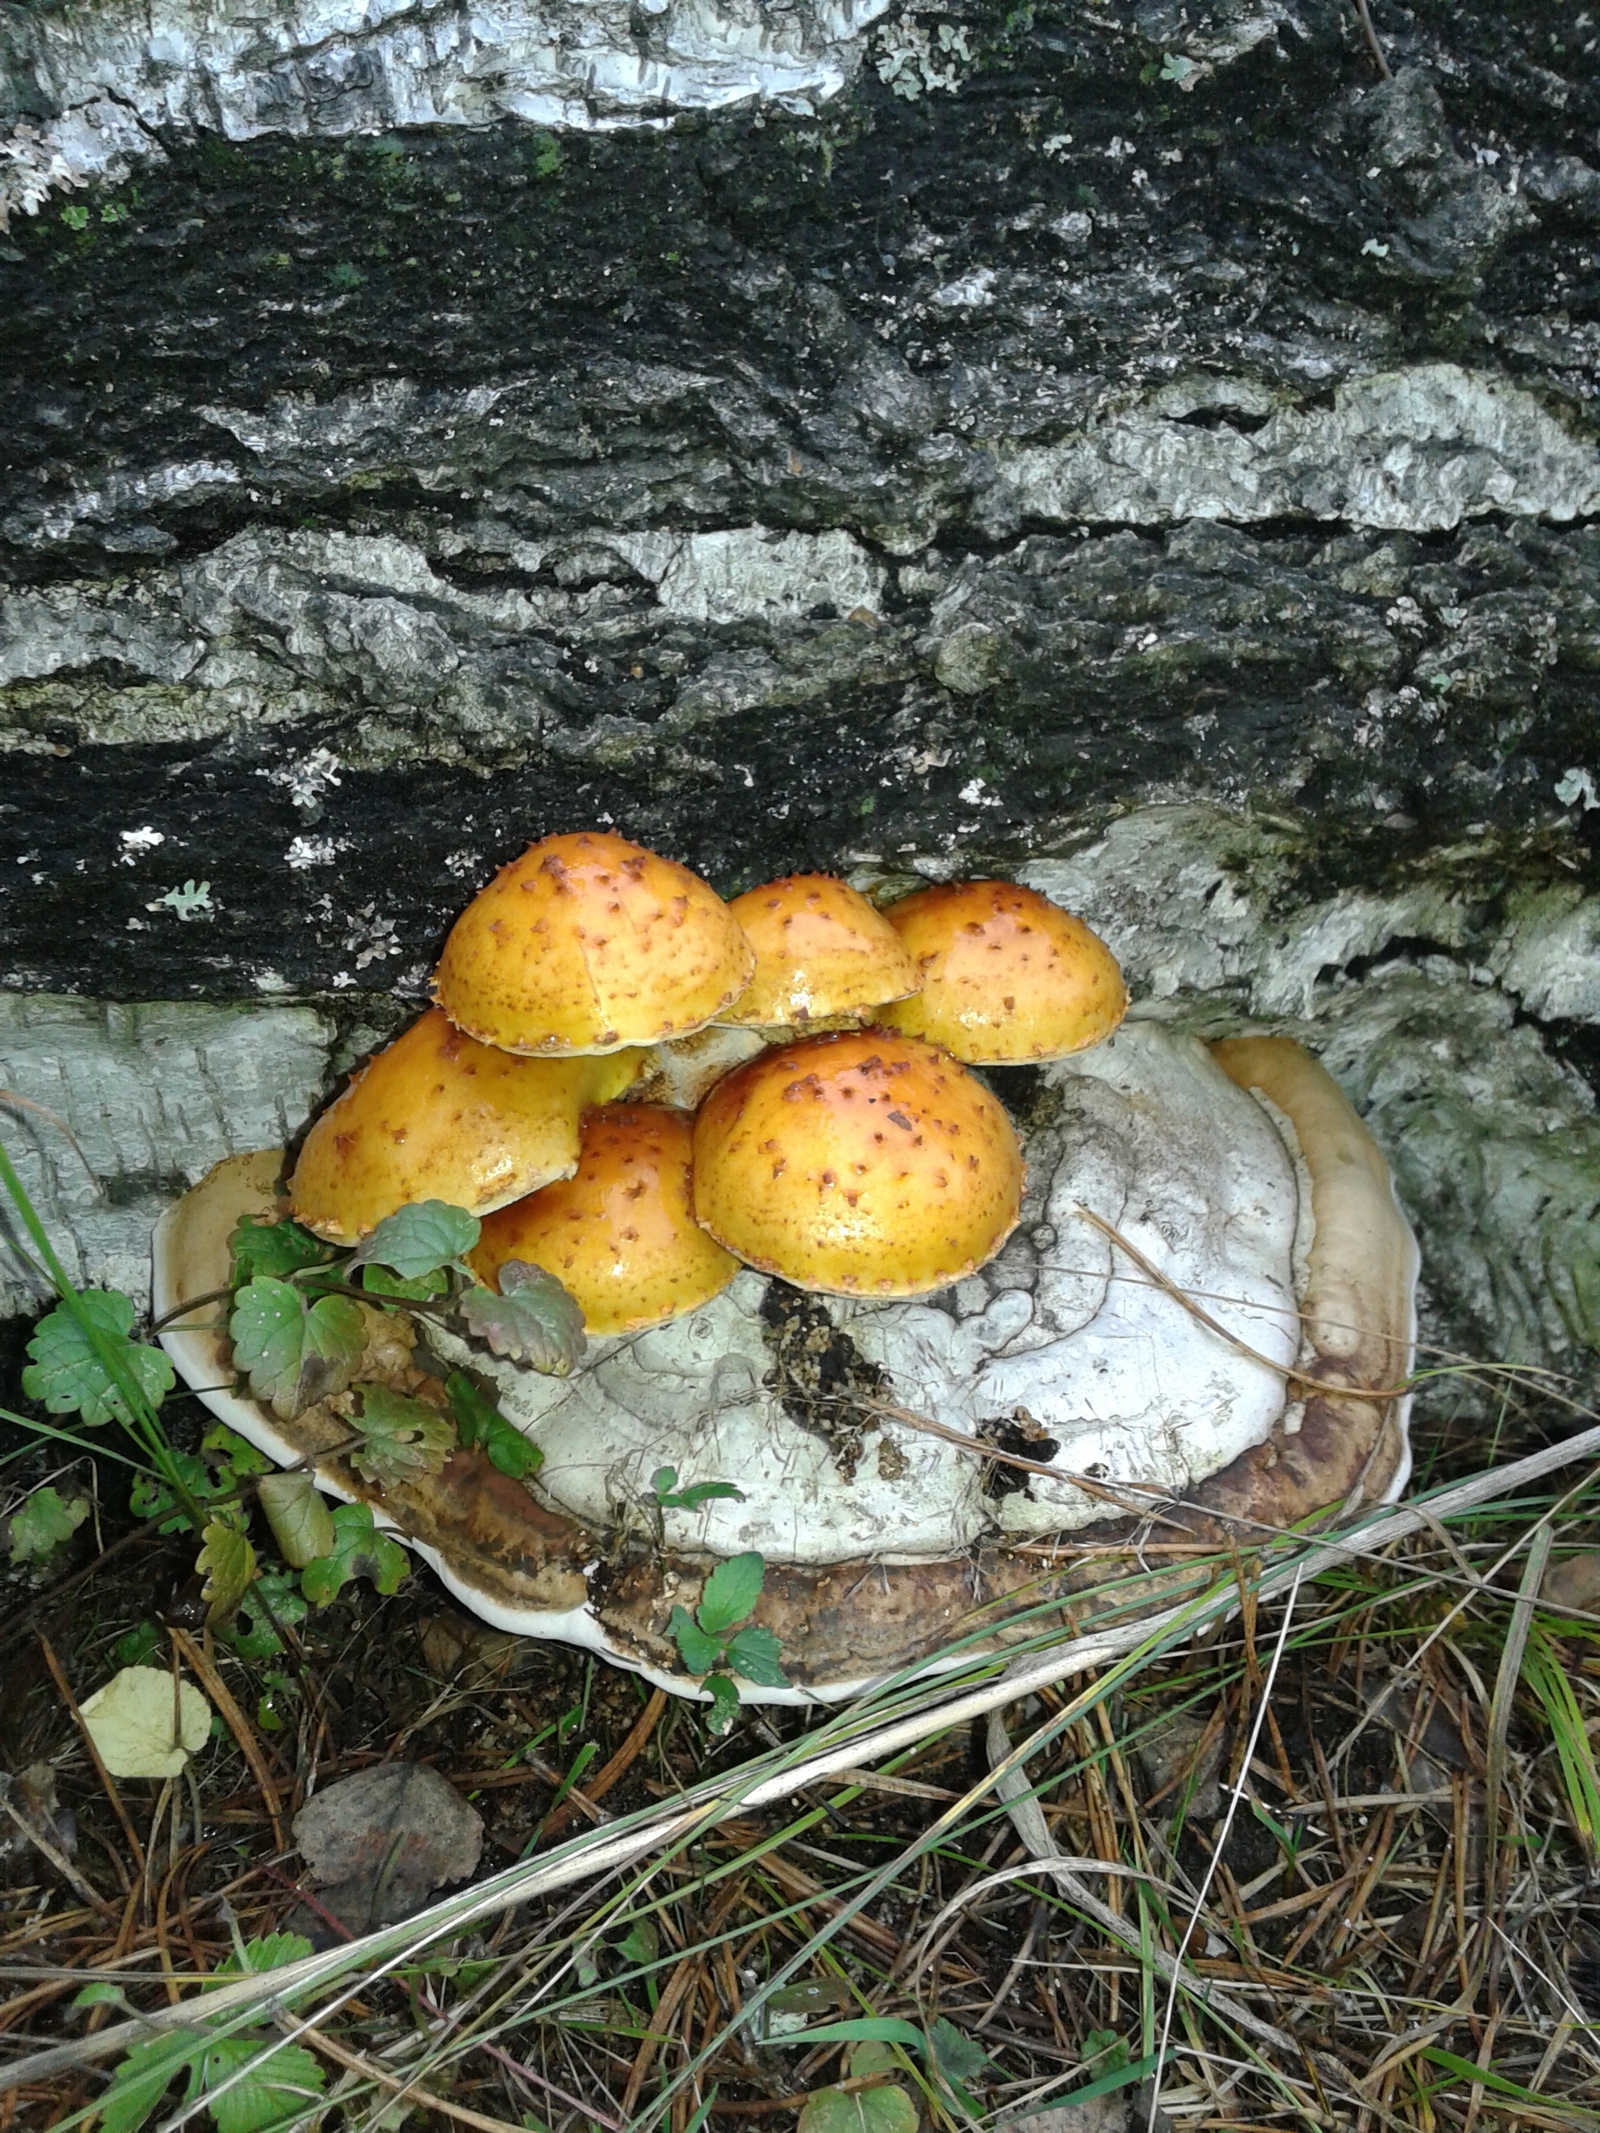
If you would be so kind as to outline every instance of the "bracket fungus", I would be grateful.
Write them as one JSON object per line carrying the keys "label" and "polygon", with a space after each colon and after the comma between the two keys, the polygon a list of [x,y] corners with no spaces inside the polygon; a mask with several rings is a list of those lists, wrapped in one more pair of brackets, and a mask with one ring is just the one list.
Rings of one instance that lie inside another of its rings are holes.
{"label": "bracket fungus", "polygon": [[[495,1470],[481,1448],[457,1448],[441,1471],[376,1490],[342,1455],[346,1424],[313,1406],[288,1421],[232,1389],[226,1337],[203,1308],[162,1334],[180,1372],[233,1426],[280,1461],[310,1457],[324,1489],[362,1499],[498,1627],[579,1643],[693,1695],[670,1625],[722,1560],[755,1550],[766,1567],[754,1620],[779,1638],[786,1685],[742,1684],[751,1701],[839,1697],[946,1644],[981,1609],[997,1644],[1038,1605],[1158,1607],[1196,1588],[1201,1554],[1335,1508],[1392,1497],[1405,1483],[1416,1250],[1379,1153],[1334,1083],[1306,1052],[1280,1038],[1240,1038],[1211,1048],[1147,1019],[1119,1024],[1126,998],[1108,953],[1053,905],[981,883],[980,943],[1020,942],[1043,994],[1086,961],[1091,981],[1077,1016],[984,1003],[967,982],[967,943],[932,951],[903,917],[898,931],[926,976],[955,970],[954,1034],[999,1057],[1039,1061],[1013,1111],[928,1036],[875,1026],[765,1049],[714,1078],[696,1119],[631,1103],[590,1114],[578,1173],[488,1217],[472,1264],[481,1276],[518,1257],[570,1282],[592,1338],[570,1377],[545,1376],[437,1330],[426,1337],[453,1366],[469,1365],[543,1457],[525,1484]],[[225,1283],[233,1223],[275,1209],[281,1157],[269,1151],[220,1164],[162,1223],[156,1246],[156,1309],[164,1313]],[[548,912],[557,893],[523,861],[504,895]],[[593,839],[584,865],[616,877],[622,839]],[[650,1478],[667,1464],[690,1486],[663,1500]],[[508,949],[524,983],[530,943],[514,930]],[[525,1002],[509,1035],[540,1044]]]}

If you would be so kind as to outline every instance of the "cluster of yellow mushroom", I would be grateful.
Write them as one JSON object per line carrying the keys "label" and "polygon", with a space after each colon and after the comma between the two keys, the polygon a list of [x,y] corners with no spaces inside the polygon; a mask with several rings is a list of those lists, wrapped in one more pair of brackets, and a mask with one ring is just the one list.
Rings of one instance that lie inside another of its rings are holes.
{"label": "cluster of yellow mushroom", "polygon": [[[488,1283],[509,1259],[541,1265],[572,1291],[591,1334],[635,1332],[708,1302],[744,1263],[808,1290],[888,1298],[924,1294],[962,1278],[997,1252],[1019,1218],[1024,1164],[1006,1112],[967,1065],[1032,1064],[1082,1051],[1115,1029],[1128,1001],[1114,957],[1087,927],[1031,890],[995,880],[927,888],[881,911],[842,881],[823,875],[792,875],[725,902],[689,870],[607,832],[546,837],[501,871],[455,922],[435,973],[435,1005],[365,1068],[309,1130],[290,1183],[294,1217],[327,1239],[352,1244],[401,1204],[443,1198],[483,1218],[472,1267]],[[750,1033],[750,1055],[717,1078],[695,1113],[626,1101],[667,1047],[715,1030]]]}

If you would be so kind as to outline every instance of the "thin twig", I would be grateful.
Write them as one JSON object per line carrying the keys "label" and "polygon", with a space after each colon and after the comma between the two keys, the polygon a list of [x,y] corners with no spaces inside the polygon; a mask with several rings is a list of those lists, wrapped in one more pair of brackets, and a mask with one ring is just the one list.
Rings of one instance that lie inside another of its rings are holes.
{"label": "thin twig", "polygon": [[1353,0],[1354,8],[1368,46],[1381,79],[1386,81],[1394,79],[1376,30],[1370,13],[1369,0]]}

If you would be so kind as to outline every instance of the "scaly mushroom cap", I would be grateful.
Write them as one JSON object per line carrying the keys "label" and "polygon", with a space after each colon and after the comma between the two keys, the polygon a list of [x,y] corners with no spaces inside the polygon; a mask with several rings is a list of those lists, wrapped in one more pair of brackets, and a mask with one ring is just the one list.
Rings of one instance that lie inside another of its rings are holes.
{"label": "scaly mushroom cap", "polygon": [[506,867],[469,905],[451,930],[434,977],[435,998],[453,1023],[480,1041],[513,1053],[557,1057],[602,1053],[687,1033],[707,1023],[745,988],[755,956],[729,909],[707,884],[681,866],[610,833],[590,832],[544,838]]}
{"label": "scaly mushroom cap", "polygon": [[1024,1166],[1014,1132],[998,1101],[944,1052],[916,1040],[873,1030],[815,1038],[766,1053],[720,1081],[701,1108],[694,1130],[694,1212],[715,1238],[749,1264],[802,1288],[832,1293],[902,1298],[943,1288],[987,1261],[1015,1227],[1020,1208]]}
{"label": "scaly mushroom cap", "polygon": [[719,1020],[741,1028],[819,1024],[907,997],[917,986],[916,971],[892,926],[863,896],[839,879],[819,873],[788,876],[735,897],[729,907],[756,951],[755,975],[747,988]]}
{"label": "scaly mushroom cap", "polygon": [[555,1275],[577,1300],[589,1334],[608,1335],[639,1331],[690,1311],[722,1291],[738,1269],[738,1261],[694,1222],[691,1189],[692,1120],[681,1112],[640,1105],[619,1105],[590,1113],[584,1123],[577,1173],[489,1216],[468,1261],[481,1280],[497,1287],[498,1270],[508,1259],[532,1263]]}
{"label": "scaly mushroom cap", "polygon": [[1103,1041],[1120,1023],[1129,1001],[1117,962],[1099,938],[1077,919],[1032,890],[1005,881],[979,881],[932,887],[909,896],[885,911],[919,972],[920,992],[882,1011],[883,1024],[942,1045],[957,1058],[972,1064],[1029,1064],[1068,1056]]}
{"label": "scaly mushroom cap", "polygon": [[400,1206],[434,1197],[482,1215],[572,1172],[578,1163],[580,1114],[586,1105],[607,1100],[631,1086],[641,1062],[630,1052],[597,1060],[520,1059],[472,1040],[433,1007],[368,1064],[312,1126],[299,1155],[289,1189],[294,1218],[332,1242],[352,1244]]}

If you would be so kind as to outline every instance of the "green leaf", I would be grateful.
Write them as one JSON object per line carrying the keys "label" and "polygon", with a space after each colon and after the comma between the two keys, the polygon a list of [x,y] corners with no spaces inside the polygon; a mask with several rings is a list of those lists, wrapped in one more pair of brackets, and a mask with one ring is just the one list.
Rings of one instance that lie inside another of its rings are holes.
{"label": "green leaf", "polygon": [[720,1562],[706,1580],[696,1617],[701,1628],[713,1634],[730,1629],[747,1619],[759,1598],[764,1578],[764,1563],[761,1554],[751,1551]]}
{"label": "green leaf", "polygon": [[659,1953],[659,1933],[650,1919],[641,1919],[634,1922],[627,1933],[617,1945],[617,1955],[631,1965],[640,1966],[653,1962]]}
{"label": "green leaf", "polygon": [[124,2009],[131,2009],[123,1988],[106,1981],[94,1981],[84,1986],[74,1996],[70,2004],[75,2008],[88,2008],[100,2005],[114,2005]]}
{"label": "green leaf", "polygon": [[[55,1413],[77,1413],[87,1426],[100,1426],[114,1420],[131,1427],[132,1419],[125,1396],[115,1384],[76,1316],[63,1304],[43,1317],[26,1347],[34,1361],[21,1372],[23,1393]],[[173,1367],[160,1349],[128,1339],[135,1315],[132,1302],[118,1291],[85,1290],[79,1293],[79,1305],[150,1403],[155,1408],[175,1382]]]}
{"label": "green leaf", "polygon": [[851,2092],[832,2087],[813,2092],[800,2112],[797,2133],[917,2133],[920,2112],[906,2089],[892,2083]]}
{"label": "green leaf", "polygon": [[387,1535],[377,1532],[371,1507],[365,1504],[340,1504],[333,1509],[334,1545],[330,1552],[307,1565],[301,1575],[301,1589],[307,1602],[318,1607],[328,1604],[348,1580],[369,1576],[380,1594],[394,1593],[407,1569],[406,1552]]}
{"label": "green leaf", "polygon": [[283,1967],[313,1953],[311,1941],[300,1934],[277,1932],[253,1938],[245,1943],[241,1952],[229,1955],[212,1974],[212,1982],[244,1974],[257,1974]]}
{"label": "green leaf", "polygon": [[704,1684],[711,1701],[711,1711],[708,1723],[712,1734],[719,1735],[728,1730],[737,1714],[740,1701],[737,1688],[726,1673],[713,1673],[705,1677]]}
{"label": "green leaf", "polygon": [[258,1498],[279,1550],[286,1562],[298,1570],[334,1548],[334,1527],[328,1506],[308,1471],[268,1473],[258,1484]]}
{"label": "green leaf", "polygon": [[[186,1529],[190,1522],[186,1513],[179,1509],[171,1487],[162,1476],[140,1474],[130,1486],[129,1503],[133,1516],[142,1519],[160,1519],[160,1532],[167,1533]],[[198,1455],[174,1450],[168,1456],[179,1480],[197,1502],[203,1505],[211,1498],[232,1492],[232,1476],[218,1476]]]}
{"label": "green leaf", "polygon": [[[1069,2108],[1142,2081],[1157,2071],[1161,2063],[1160,2054],[1151,2054],[1136,2061],[1127,2061],[1125,2043],[1122,2060],[1095,2079],[1059,2098],[1058,2107]],[[1085,2064],[1093,2056],[1085,2051]]]}
{"label": "green leaf", "polygon": [[174,2034],[158,2036],[134,2045],[118,2066],[100,2100],[100,2125],[104,2133],[136,2133],[146,2122],[177,2074],[190,2068],[202,2040],[192,2032],[181,2031]]}
{"label": "green leaf", "polygon": [[379,1264],[406,1280],[413,1280],[446,1267],[462,1259],[478,1242],[481,1226],[477,1219],[460,1208],[438,1199],[407,1205],[379,1222],[350,1258],[350,1267]]}
{"label": "green leaf", "polygon": [[446,1292],[449,1285],[447,1277],[436,1270],[408,1280],[392,1273],[385,1267],[368,1264],[361,1269],[360,1277],[363,1290],[376,1295],[411,1300],[427,1300]]}
{"label": "green leaf", "polygon": [[67,1544],[78,1527],[89,1516],[90,1506],[87,1498],[79,1496],[64,1500],[53,1485],[46,1485],[33,1491],[10,1519],[11,1557],[16,1563],[43,1562]]}
{"label": "green leaf", "polygon": [[585,1343],[581,1308],[558,1280],[544,1270],[518,1261],[507,1261],[498,1270],[499,1292],[483,1287],[469,1288],[458,1298],[457,1311],[469,1334],[485,1342],[494,1353],[525,1363],[542,1374],[567,1376],[584,1353]]}
{"label": "green leaf", "polygon": [[245,1215],[235,1227],[228,1240],[232,1266],[231,1287],[241,1287],[258,1278],[281,1278],[305,1268],[326,1264],[334,1255],[334,1248],[292,1221],[271,1221]]}
{"label": "green leaf", "polygon": [[771,2037],[768,2042],[786,2047],[828,2042],[853,2043],[872,2041],[898,2043],[919,2054],[925,2054],[927,2047],[924,2033],[912,2023],[902,2018],[866,2016],[849,2018]]}
{"label": "green leaf", "polygon": [[347,1298],[326,1295],[309,1306],[299,1290],[279,1280],[257,1279],[238,1291],[229,1323],[236,1365],[247,1374],[252,1391],[286,1421],[316,1402],[346,1388],[359,1367],[365,1347],[365,1326],[359,1306]]}
{"label": "green leaf", "polygon": [[244,1594],[238,1618],[231,1628],[219,1632],[221,1639],[237,1657],[253,1663],[273,1658],[284,1648],[274,1621],[288,1627],[304,1619],[308,1607],[296,1581],[281,1570],[262,1573]]}
{"label": "green leaf", "polygon": [[903,2063],[894,2046],[886,2041],[870,2040],[855,2045],[848,2054],[848,2071],[851,2079],[898,2070]]}
{"label": "green leaf", "polygon": [[272,1461],[243,1437],[219,1421],[207,1429],[201,1440],[201,1450],[219,1453],[234,1479],[272,1472]]}
{"label": "green leaf", "polygon": [[256,1572],[255,1552],[243,1529],[225,1520],[215,1518],[205,1526],[195,1569],[207,1576],[202,1596],[208,1604],[207,1623],[211,1628],[231,1620]]}
{"label": "green leaf", "polygon": [[676,1488],[677,1474],[673,1467],[662,1467],[652,1475],[652,1487],[658,1506],[663,1509],[679,1509],[691,1511],[708,1501],[724,1499],[744,1502],[744,1493],[733,1485],[721,1482],[693,1483],[680,1490]]}
{"label": "green leaf", "polygon": [[722,1662],[722,1641],[706,1634],[680,1604],[673,1608],[668,1625],[669,1633],[676,1639],[685,1669],[692,1675],[707,1675]]}
{"label": "green leaf", "polygon": [[349,1454],[350,1464],[365,1479],[380,1488],[441,1471],[457,1439],[451,1418],[421,1401],[379,1385],[362,1384],[355,1393],[360,1406],[353,1418],[364,1442]]}
{"label": "green leaf", "polygon": [[452,1371],[445,1381],[445,1389],[461,1445],[481,1447],[491,1464],[512,1479],[519,1480],[543,1464],[543,1451],[511,1424],[463,1371]]}
{"label": "green leaf", "polygon": [[125,1669],[145,1663],[161,1642],[161,1632],[154,1622],[145,1618],[117,1640],[112,1649],[112,1655],[118,1670]]}
{"label": "green leaf", "polygon": [[247,2076],[212,2102],[209,2094],[242,2067],[257,2059],[269,2042],[267,2034],[248,2031],[242,2035],[208,2040],[192,2062],[188,2099],[204,2095],[218,2133],[268,2133],[268,2129],[289,2125],[323,2094],[324,2076],[319,2064],[303,2046],[283,2045],[273,2050]]}
{"label": "green leaf", "polygon": [[968,2091],[968,2085],[990,2071],[990,2063],[981,2046],[941,2016],[930,2027],[927,2038],[927,2053],[931,2068],[940,2082],[970,2118],[979,2116],[978,2106]]}
{"label": "green leaf", "polygon": [[782,1644],[776,1634],[764,1627],[748,1625],[729,1639],[725,1648],[726,1663],[733,1672],[756,1684],[770,1686],[785,1686],[786,1677],[779,1662]]}

